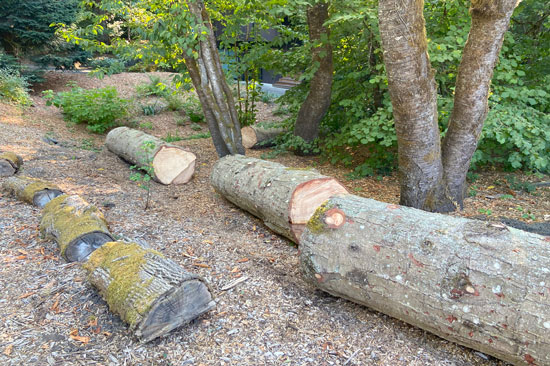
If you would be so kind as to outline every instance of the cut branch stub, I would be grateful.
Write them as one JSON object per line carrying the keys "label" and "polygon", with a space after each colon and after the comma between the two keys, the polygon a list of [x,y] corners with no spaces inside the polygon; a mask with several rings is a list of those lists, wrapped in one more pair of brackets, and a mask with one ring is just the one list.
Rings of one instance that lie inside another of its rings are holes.
{"label": "cut branch stub", "polygon": [[242,138],[242,143],[244,147],[248,149],[255,148],[265,148],[273,145],[273,139],[283,133],[288,131],[286,128],[280,127],[278,123],[266,123],[243,127],[241,130]]}
{"label": "cut branch stub", "polygon": [[313,170],[296,169],[288,168],[280,164],[238,155],[222,157],[214,166],[211,178],[211,183],[218,192],[228,200],[243,209],[262,219],[269,228],[295,242],[299,242],[301,233],[307,222],[318,207],[329,198],[335,195],[347,194],[347,190],[335,179],[324,176]]}
{"label": "cut branch stub", "polygon": [[53,199],[44,208],[40,224],[40,231],[43,237],[53,239],[57,242],[61,253],[69,262],[85,260],[93,251],[100,247],[105,243],[114,240],[108,229],[107,224],[101,211],[96,207],[90,204],[77,195],[63,195]]}
{"label": "cut branch stub", "polygon": [[136,165],[150,174],[152,174],[152,178],[163,184],[183,184],[188,182],[194,173],[196,157],[194,154],[177,146],[169,144],[158,138],[138,130],[131,129],[127,127],[119,127],[110,131],[106,138],[106,145],[109,150],[127,161]]}
{"label": "cut branch stub", "polygon": [[91,254],[84,267],[88,272],[89,281],[95,286],[108,304],[110,309],[124,320],[141,340],[147,342],[163,335],[178,327],[187,323],[216,306],[206,281],[199,276],[186,272],[177,264],[156,251],[144,248],[135,243],[115,242],[109,242]]}
{"label": "cut branch stub", "polygon": [[23,163],[22,158],[16,154],[12,152],[5,152],[0,154],[0,177],[6,177],[11,176],[17,173]]}
{"label": "cut branch stub", "polygon": [[317,210],[302,235],[300,261],[305,278],[317,287],[329,293],[364,305],[450,340],[518,365],[550,365],[550,245],[550,238],[514,229],[501,224],[477,221],[431,213],[415,209],[349,195],[344,197],[333,197]]}
{"label": "cut branch stub", "polygon": [[54,198],[63,194],[57,185],[38,179],[22,176],[15,176],[7,179],[3,182],[2,186],[3,190],[20,200],[34,205],[41,208]]}

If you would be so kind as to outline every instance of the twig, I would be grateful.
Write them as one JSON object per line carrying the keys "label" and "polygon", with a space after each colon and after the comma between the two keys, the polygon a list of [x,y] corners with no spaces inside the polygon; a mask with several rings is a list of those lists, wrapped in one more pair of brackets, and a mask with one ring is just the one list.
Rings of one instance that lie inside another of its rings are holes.
{"label": "twig", "polygon": [[249,277],[247,276],[243,276],[227,284],[220,289],[220,291],[226,291],[249,279]]}
{"label": "twig", "polygon": [[344,366],[348,364],[358,353],[361,350],[359,349],[355,351],[343,364]]}

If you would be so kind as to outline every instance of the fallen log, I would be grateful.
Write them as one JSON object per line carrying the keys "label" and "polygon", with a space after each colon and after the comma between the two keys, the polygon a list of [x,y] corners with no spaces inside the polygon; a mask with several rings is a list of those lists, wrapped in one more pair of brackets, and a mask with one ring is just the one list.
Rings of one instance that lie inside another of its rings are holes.
{"label": "fallen log", "polygon": [[11,176],[17,173],[23,163],[22,158],[18,155],[12,152],[5,152],[0,154],[0,177],[6,177]]}
{"label": "fallen log", "polygon": [[145,133],[141,131],[132,129],[125,127],[119,127],[110,131],[106,138],[106,145],[109,150],[125,160],[135,165],[144,170],[151,175],[153,179],[163,184],[183,184],[188,182],[194,173],[196,157],[194,154],[177,146],[169,144],[158,138]]}
{"label": "fallen log", "polygon": [[214,165],[210,181],[218,193],[234,204],[260,218],[271,229],[295,242],[299,242],[301,233],[314,211],[325,201],[332,196],[340,194],[347,194],[347,190],[335,179],[322,175],[313,170],[296,169],[288,168],[280,164],[263,160],[237,155],[223,157]]}
{"label": "fallen log", "polygon": [[159,252],[144,248],[135,243],[115,242],[109,242],[92,253],[84,266],[88,273],[88,279],[98,290],[108,304],[111,311],[119,315],[130,327],[137,337],[147,342],[163,335],[180,326],[189,322],[204,313],[214,308],[215,304],[209,288],[204,280],[196,275],[186,272],[174,262],[166,258]]}
{"label": "fallen log", "polygon": [[53,239],[57,242],[61,255],[69,262],[85,260],[90,254],[105,243],[114,240],[108,229],[107,223],[102,213],[97,207],[90,204],[77,195],[63,195],[53,199],[44,207],[40,224],[40,232],[42,236],[47,239]]}
{"label": "fallen log", "polygon": [[494,356],[517,365],[550,365],[550,238],[522,231],[497,223],[484,222],[437,214],[349,195],[331,198],[316,211],[303,233],[300,243],[300,263],[306,279],[317,287],[335,296],[342,297],[384,313],[452,341]]}
{"label": "fallen log", "polygon": [[2,189],[9,194],[14,196],[19,200],[29,203],[41,208],[54,198],[64,194],[57,185],[39,179],[22,176],[14,176],[5,180],[2,185]]}
{"label": "fallen log", "polygon": [[287,129],[282,127],[277,123],[270,123],[258,124],[244,127],[241,129],[242,141],[244,147],[248,149],[257,148],[265,148],[273,145],[273,139],[287,131]]}

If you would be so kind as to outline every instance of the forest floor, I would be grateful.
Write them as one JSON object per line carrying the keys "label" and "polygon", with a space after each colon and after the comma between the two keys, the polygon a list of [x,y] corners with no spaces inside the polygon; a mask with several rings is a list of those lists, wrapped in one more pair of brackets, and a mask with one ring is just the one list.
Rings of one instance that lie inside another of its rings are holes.
{"label": "forest floor", "polygon": [[[150,82],[147,74],[118,74],[101,80],[89,78],[85,73],[51,72],[46,83],[35,90],[34,106],[24,110],[0,103],[0,151],[12,151],[24,157],[24,174],[48,180],[102,208],[114,234],[146,242],[188,270],[202,275],[211,283],[217,298],[217,308],[165,337],[146,344],[140,344],[119,318],[108,311],[107,305],[88,283],[79,265],[66,263],[59,257],[55,242],[40,240],[38,233],[40,210],[6,196],[0,199],[0,363],[6,365],[357,365],[505,365],[491,357],[459,346],[362,306],[317,291],[303,280],[300,273],[296,246],[269,231],[260,221],[234,206],[215,193],[209,182],[210,171],[217,158],[211,139],[196,139],[173,142],[194,152],[199,157],[194,180],[182,186],[163,186],[152,182],[150,209],[144,210],[147,192],[128,178],[132,172],[127,164],[103,147],[104,135],[89,134],[84,126],[67,124],[57,107],[47,107],[39,92],[46,89],[67,90],[67,82],[72,81],[85,88],[114,85],[123,98],[136,98],[136,85]],[[512,218],[529,223],[550,221],[550,187],[532,184],[550,180],[546,177],[489,170],[478,172],[463,210],[454,215],[491,219]],[[349,169],[324,163],[317,157],[299,157],[284,153],[273,160],[294,167],[314,167],[324,174],[337,177],[353,194],[397,204],[399,192],[396,174],[352,180],[345,179]],[[154,116],[139,115],[138,108],[129,122],[156,136],[188,136],[207,132],[206,125],[192,125],[181,112],[166,111]],[[260,104],[259,121],[273,119],[273,105]],[[223,286],[239,277],[248,279],[228,291],[220,291]],[[250,150],[247,155],[259,157],[266,151]],[[168,80],[169,73],[155,73]]]}

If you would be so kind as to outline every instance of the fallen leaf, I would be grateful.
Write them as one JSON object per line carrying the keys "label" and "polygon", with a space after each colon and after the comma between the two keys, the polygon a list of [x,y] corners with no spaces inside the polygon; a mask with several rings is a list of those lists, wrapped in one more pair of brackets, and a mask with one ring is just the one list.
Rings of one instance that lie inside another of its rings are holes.
{"label": "fallen leaf", "polygon": [[59,300],[56,300],[54,304],[50,307],[50,310],[53,311],[57,312],[59,303]]}
{"label": "fallen leaf", "polygon": [[28,292],[30,293],[26,293],[18,297],[18,299],[23,299],[31,296],[35,294],[35,292]]}
{"label": "fallen leaf", "polygon": [[9,355],[11,354],[13,349],[13,345],[9,345],[4,349],[3,354],[7,356],[11,356]]}
{"label": "fallen leaf", "polygon": [[22,249],[18,249],[18,251],[19,253],[24,255],[28,255],[28,252]]}
{"label": "fallen leaf", "polygon": [[202,243],[212,245],[213,243],[213,241],[209,240],[203,240]]}
{"label": "fallen leaf", "polygon": [[70,338],[76,341],[86,344],[90,341],[90,337],[84,336],[80,336],[78,335],[78,331],[77,329],[73,329],[69,334]]}
{"label": "fallen leaf", "polygon": [[493,189],[496,187],[492,185],[487,187],[488,190]]}
{"label": "fallen leaf", "polygon": [[244,263],[249,261],[249,258],[245,258],[247,257],[243,258],[237,261],[237,263]]}
{"label": "fallen leaf", "polygon": [[212,268],[208,265],[203,263],[193,263],[193,267],[194,266],[202,268]]}

